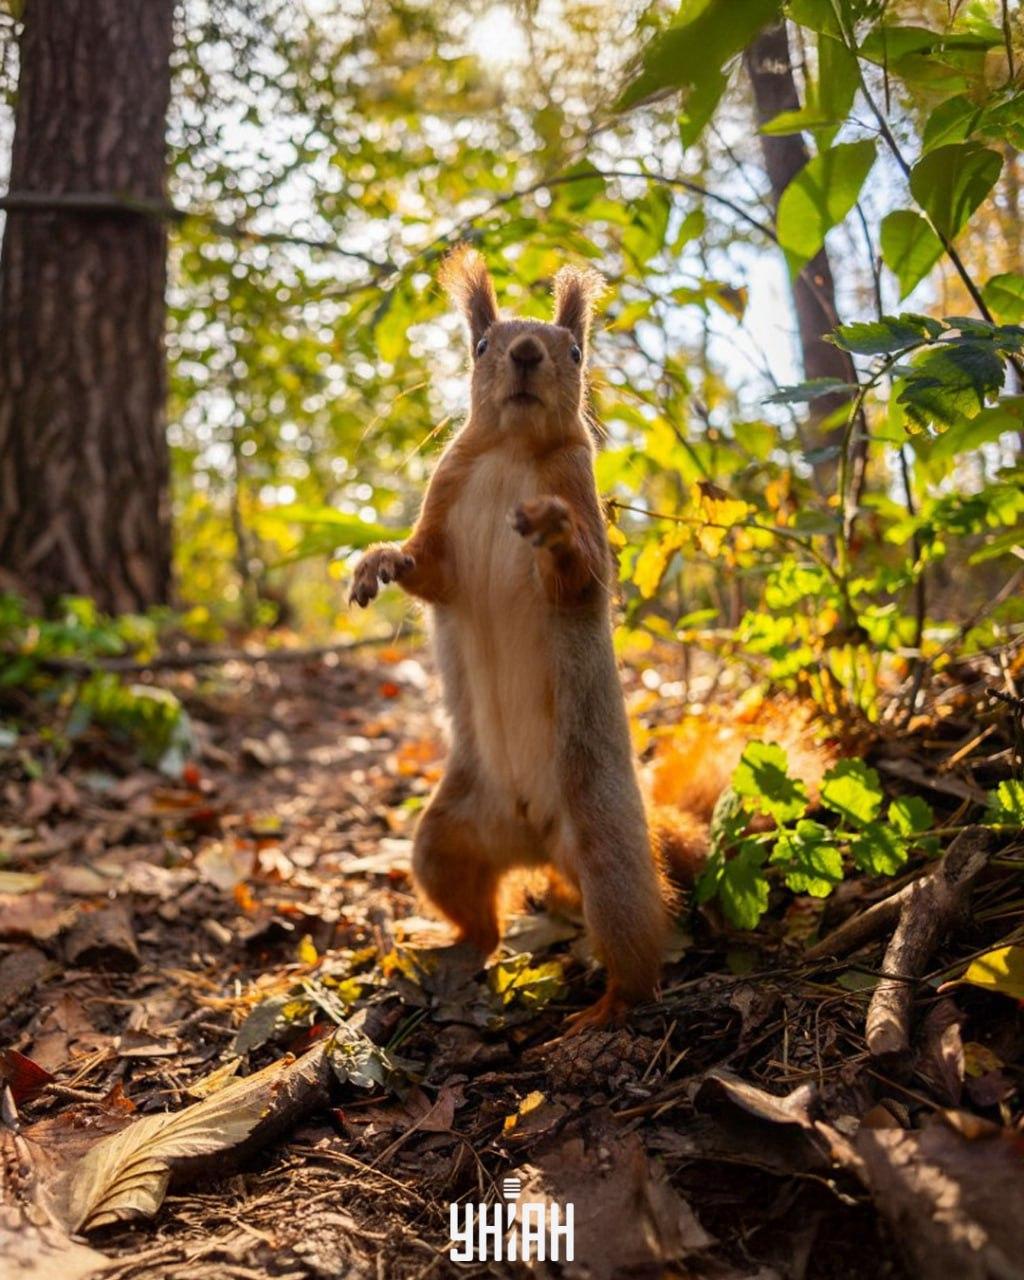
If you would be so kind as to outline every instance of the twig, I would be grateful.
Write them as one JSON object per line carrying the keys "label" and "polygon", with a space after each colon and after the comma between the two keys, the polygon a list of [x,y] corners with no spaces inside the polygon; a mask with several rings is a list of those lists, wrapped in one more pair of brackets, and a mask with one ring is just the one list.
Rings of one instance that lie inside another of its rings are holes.
{"label": "twig", "polygon": [[119,193],[101,192],[81,192],[51,193],[27,191],[8,191],[0,200],[0,210],[11,212],[71,213],[98,216],[129,216],[146,217],[180,226],[190,223],[199,224],[223,238],[266,244],[283,244],[327,251],[364,262],[378,271],[390,272],[396,269],[393,263],[379,261],[368,254],[343,247],[337,240],[303,236],[288,232],[259,232],[244,224],[225,222],[201,211],[179,207],[168,201],[156,200]]}
{"label": "twig", "polygon": [[[940,940],[955,926],[964,913],[973,885],[988,864],[993,841],[993,834],[983,826],[966,827],[956,838],[933,873],[913,883],[860,918],[860,922],[847,922],[845,942],[858,935],[865,941],[866,917],[871,917],[866,936],[871,936],[892,915],[895,904],[897,917],[895,929],[881,965],[886,972],[901,975],[882,979],[872,994],[866,1021],[866,1042],[873,1057],[886,1058],[906,1052],[910,1042],[910,1023],[915,988]],[[822,944],[827,952],[836,946],[836,935]]]}
{"label": "twig", "polygon": [[[410,638],[408,633],[403,637],[389,632],[319,646],[265,650],[225,649],[195,649],[186,652],[159,654],[148,660],[120,657],[65,658],[51,657],[35,659],[40,667],[51,671],[84,674],[101,671],[123,674],[139,674],[151,671],[170,670],[186,670],[201,666],[222,665],[234,662],[249,664],[263,663],[276,664],[314,660],[333,654],[351,651],[366,647],[396,643],[400,638]],[[0,654],[0,660],[10,661],[34,656],[30,653],[6,651]]]}

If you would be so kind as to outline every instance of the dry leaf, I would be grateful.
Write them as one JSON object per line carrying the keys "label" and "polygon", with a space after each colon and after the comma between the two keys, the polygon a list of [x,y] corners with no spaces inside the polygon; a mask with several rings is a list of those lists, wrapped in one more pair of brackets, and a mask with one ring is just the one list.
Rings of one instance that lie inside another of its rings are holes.
{"label": "dry leaf", "polygon": [[295,1062],[280,1061],[251,1076],[228,1085],[207,1098],[179,1112],[147,1116],[97,1143],[69,1172],[64,1190],[66,1221],[72,1231],[92,1230],[122,1220],[155,1215],[162,1202],[173,1171],[181,1167],[203,1165],[203,1158],[240,1149],[246,1143],[269,1140],[269,1132],[293,1121],[326,1095],[326,1057],[321,1044]]}
{"label": "dry leaf", "polygon": [[[565,1137],[530,1164],[515,1171],[523,1179],[519,1203],[551,1202],[574,1205],[575,1266],[592,1280],[610,1280],[614,1276],[628,1274],[663,1274],[663,1264],[681,1261],[708,1248],[714,1240],[703,1230],[687,1203],[673,1190],[661,1166],[648,1158],[636,1133],[622,1133],[607,1116],[598,1118],[585,1137]],[[544,1264],[533,1263],[533,1273],[542,1276],[553,1274]]]}

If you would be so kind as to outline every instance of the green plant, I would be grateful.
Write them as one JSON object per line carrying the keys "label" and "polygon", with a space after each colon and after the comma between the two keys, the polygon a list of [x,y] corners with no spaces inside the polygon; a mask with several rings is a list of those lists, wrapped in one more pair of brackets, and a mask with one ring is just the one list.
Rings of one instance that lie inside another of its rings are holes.
{"label": "green plant", "polygon": [[[753,929],[769,906],[770,872],[794,892],[826,898],[843,879],[848,866],[870,875],[893,875],[902,868],[911,852],[935,853],[938,841],[928,834],[935,820],[929,805],[917,796],[898,797],[886,805],[877,772],[858,758],[841,759],[822,779],[819,802],[835,826],[807,817],[808,793],[802,782],[789,775],[785,751],[777,745],[756,740],[747,745],[728,788],[717,805],[712,825],[710,857],[695,894],[698,904],[717,897],[727,918],[738,928]],[[771,830],[756,830],[757,819],[771,819]]]}

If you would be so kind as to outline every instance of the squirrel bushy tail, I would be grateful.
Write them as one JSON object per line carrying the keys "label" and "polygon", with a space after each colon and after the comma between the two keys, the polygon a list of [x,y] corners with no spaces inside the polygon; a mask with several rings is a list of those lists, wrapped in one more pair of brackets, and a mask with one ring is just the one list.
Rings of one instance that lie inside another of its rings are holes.
{"label": "squirrel bushy tail", "polygon": [[663,876],[677,889],[690,889],[702,871],[708,855],[711,818],[719,796],[729,785],[734,771],[748,742],[757,739],[777,743],[786,751],[790,775],[804,782],[813,803],[823,776],[841,754],[835,740],[822,741],[811,707],[790,698],[741,704],[728,718],[707,713],[686,717],[662,743],[645,771],[649,798],[647,814],[653,853]]}

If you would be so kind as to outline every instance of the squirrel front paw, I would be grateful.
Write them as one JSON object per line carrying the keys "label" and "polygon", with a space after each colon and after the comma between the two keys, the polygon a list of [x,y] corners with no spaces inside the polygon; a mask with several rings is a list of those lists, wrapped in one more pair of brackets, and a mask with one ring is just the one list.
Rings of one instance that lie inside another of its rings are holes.
{"label": "squirrel front paw", "polygon": [[555,495],[543,495],[518,504],[512,515],[512,526],[517,533],[531,540],[534,546],[551,548],[566,544],[571,530],[570,509],[565,501]]}
{"label": "squirrel front paw", "polygon": [[363,608],[377,595],[380,585],[398,581],[415,567],[415,559],[396,544],[382,544],[367,551],[357,564],[349,597],[349,603],[356,602]]}

